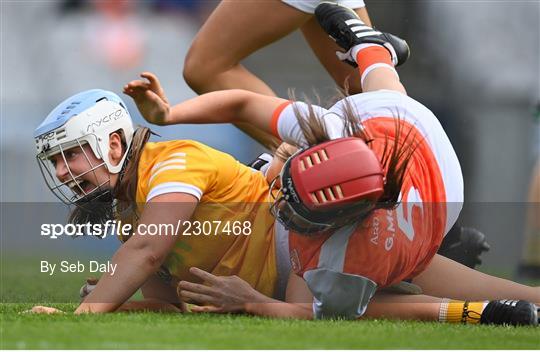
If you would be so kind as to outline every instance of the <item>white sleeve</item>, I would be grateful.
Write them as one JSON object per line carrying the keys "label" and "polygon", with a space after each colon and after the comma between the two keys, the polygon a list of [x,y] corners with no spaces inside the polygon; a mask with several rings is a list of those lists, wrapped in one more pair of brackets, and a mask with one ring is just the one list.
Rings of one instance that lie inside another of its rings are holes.
{"label": "white sleeve", "polygon": [[[309,115],[309,105],[302,102],[295,102],[290,104],[281,111],[277,121],[277,132],[281,140],[287,143],[304,148],[308,146],[304,135],[301,129],[296,115],[295,110],[299,113],[302,118],[306,119]],[[317,105],[311,105],[317,118],[322,119],[324,126],[331,140],[342,137],[344,123],[340,117]]]}

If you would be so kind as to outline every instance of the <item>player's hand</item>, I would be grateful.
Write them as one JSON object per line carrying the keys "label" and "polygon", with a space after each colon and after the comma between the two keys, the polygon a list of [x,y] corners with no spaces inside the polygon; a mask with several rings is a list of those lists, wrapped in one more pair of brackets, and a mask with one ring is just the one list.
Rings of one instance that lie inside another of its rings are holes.
{"label": "player's hand", "polygon": [[245,305],[256,300],[259,294],[256,290],[251,287],[247,282],[236,276],[216,276],[198,268],[192,267],[190,273],[204,280],[205,284],[198,284],[186,281],[181,281],[178,285],[177,290],[179,297],[183,300],[202,305],[190,307],[192,312],[208,312],[219,313],[238,312],[245,311]]}
{"label": "player's hand", "polygon": [[144,118],[150,123],[160,125],[167,125],[167,122],[170,110],[170,106],[167,98],[157,77],[152,72],[143,72],[140,76],[144,79],[134,80],[125,85],[123,89],[123,92],[131,97],[136,104],[138,109]]}
{"label": "player's hand", "polygon": [[35,306],[31,309],[23,312],[24,313],[43,314],[53,314],[64,313],[64,312],[58,309],[52,307],[40,306]]}

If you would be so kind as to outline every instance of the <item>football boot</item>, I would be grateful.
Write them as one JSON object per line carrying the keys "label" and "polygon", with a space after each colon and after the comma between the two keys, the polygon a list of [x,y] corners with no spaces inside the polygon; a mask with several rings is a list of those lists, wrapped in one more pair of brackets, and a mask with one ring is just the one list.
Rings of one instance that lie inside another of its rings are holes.
{"label": "football boot", "polygon": [[390,52],[394,66],[402,65],[408,58],[410,54],[409,46],[406,41],[392,34],[381,32],[365,24],[352,9],[333,3],[323,2],[316,7],[315,12],[315,16],[318,22],[325,32],[342,48],[347,52],[343,53],[337,53],[339,58],[356,67],[357,65],[350,53],[350,49],[356,45],[363,44],[378,44],[383,46]]}
{"label": "football boot", "polygon": [[525,325],[538,326],[539,307],[532,303],[522,300],[498,300],[489,302],[481,314],[480,320],[480,324],[506,325],[521,326]]}

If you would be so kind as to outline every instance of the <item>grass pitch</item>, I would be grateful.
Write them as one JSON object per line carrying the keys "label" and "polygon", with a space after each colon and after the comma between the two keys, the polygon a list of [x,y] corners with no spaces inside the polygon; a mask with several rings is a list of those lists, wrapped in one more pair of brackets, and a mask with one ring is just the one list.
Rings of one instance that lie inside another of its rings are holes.
{"label": "grass pitch", "polygon": [[[35,305],[53,306],[67,312],[73,312],[77,306],[78,291],[88,273],[49,276],[39,273],[39,256],[9,259],[1,257],[0,275],[0,349],[540,349],[540,328],[451,325],[447,324],[377,320],[365,321],[310,321],[270,319],[240,315],[164,314],[147,312],[76,316],[71,313],[56,315],[20,314]],[[48,302],[72,302],[58,304]]]}
{"label": "grass pitch", "polygon": [[[276,320],[239,315],[219,315],[136,313],[123,313],[77,316],[70,313],[58,315],[42,315],[20,314],[23,310],[31,308],[32,304],[1,304],[0,349],[7,349],[354,349],[540,349],[540,336],[538,328],[446,325],[434,323],[382,321],[316,321]],[[48,304],[67,311],[73,311],[77,304]]]}

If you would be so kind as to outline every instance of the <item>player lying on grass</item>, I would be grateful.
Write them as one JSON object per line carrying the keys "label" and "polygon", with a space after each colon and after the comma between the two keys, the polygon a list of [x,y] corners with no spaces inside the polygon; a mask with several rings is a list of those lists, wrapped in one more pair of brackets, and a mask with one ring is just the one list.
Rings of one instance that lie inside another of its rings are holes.
{"label": "player lying on grass", "polygon": [[[176,141],[157,143],[145,142],[149,131],[143,128],[133,131],[131,121],[122,101],[113,93],[95,90],[75,95],[59,105],[36,131],[39,163],[50,187],[64,202],[77,204],[71,220],[75,222],[102,222],[111,216],[112,198],[116,199],[117,216],[132,215],[129,206],[138,214],[137,224],[174,224],[180,220],[193,219],[206,220],[205,205],[218,205],[210,208],[210,213],[224,221],[233,213],[231,220],[252,220],[253,230],[250,236],[191,236],[179,238],[172,235],[150,236],[135,231],[111,259],[118,266],[114,275],[105,275],[75,312],[110,312],[119,309],[150,309],[180,312],[184,309],[175,289],[179,280],[192,281],[197,279],[198,270],[188,268],[196,266],[220,276],[229,276],[251,289],[270,297],[280,297],[277,293],[278,271],[277,254],[283,241],[275,238],[273,231],[274,223],[265,202],[269,187],[263,175],[237,163],[231,157],[192,141]],[[403,314],[391,304],[377,304],[378,300],[395,302],[410,301],[407,297],[399,295],[379,297],[375,294],[373,316],[393,316],[402,314],[401,318],[425,319],[419,311],[405,306]],[[239,214],[235,208],[228,205],[229,198],[261,203],[261,210],[250,208]],[[302,305],[285,303],[288,316],[311,316],[311,310]],[[124,303],[140,287],[146,301]],[[349,150],[365,149],[358,138],[344,142]],[[484,317],[500,316],[500,309],[494,311]],[[517,322],[524,317],[511,315],[511,322]],[[34,311],[48,311],[46,307]]]}
{"label": "player lying on grass", "polygon": [[[208,220],[204,205],[218,203],[219,209],[209,206],[215,219],[240,221],[248,218],[253,226],[251,236],[226,236],[222,230],[219,237],[197,236],[148,236],[138,233],[133,234],[113,257],[113,263],[118,264],[115,276],[105,275],[77,312],[106,312],[118,309],[148,309],[180,311],[184,308],[176,294],[176,285],[179,280],[193,280],[197,278],[187,271],[193,265],[220,275],[237,275],[258,291],[268,296],[281,297],[276,286],[278,279],[277,253],[284,241],[274,239],[274,221],[267,207],[268,184],[263,175],[240,164],[227,155],[192,141],[176,141],[157,143],[146,143],[149,132],[145,127],[134,130],[124,103],[114,93],[92,89],[69,98],[54,109],[36,131],[39,164],[50,188],[64,202],[77,205],[70,220],[79,223],[104,221],[112,216],[112,199],[117,199],[117,217],[130,218],[130,205],[138,216],[137,224],[173,224],[180,220]],[[258,203],[264,211],[252,208],[231,217],[238,209],[238,203]],[[123,303],[140,287],[146,301]],[[198,208],[195,216],[191,214],[193,208]]]}
{"label": "player lying on grass", "polygon": [[[349,224],[333,234],[326,233],[313,238],[307,238],[291,232],[291,253],[298,272],[305,280],[314,296],[315,317],[336,316],[357,317],[363,314],[376,289],[411,277],[429,295],[469,299],[516,297],[540,302],[538,288],[531,288],[474,272],[438,257],[431,261],[444,235],[453,224],[461,208],[463,186],[459,163],[449,141],[437,120],[427,108],[406,96],[394,66],[407,58],[408,48],[399,38],[378,32],[364,25],[354,16],[345,19],[355,24],[352,30],[343,19],[341,32],[349,36],[347,59],[358,62],[364,93],[344,99],[328,110],[319,107],[239,90],[210,93],[169,108],[159,83],[150,75],[145,75],[151,82],[135,81],[125,86],[125,92],[133,97],[146,119],[157,124],[190,123],[249,122],[287,142],[304,147],[349,134],[360,138],[365,145],[363,162],[354,162],[337,152],[330,175],[341,174],[339,183],[318,176],[326,161],[320,154],[297,168],[300,192],[290,185],[280,188],[283,194],[274,205],[275,214],[289,228],[299,233],[319,232]],[[224,295],[222,291],[182,282],[183,295],[201,302],[219,302],[217,310],[223,310],[229,296],[225,293],[223,302],[209,294]],[[362,194],[360,205],[345,211],[339,195],[350,180],[359,181],[354,189],[356,195]],[[332,6],[328,12],[337,12],[339,17],[350,16],[348,11]],[[286,310],[263,314],[291,316]],[[460,278],[455,282],[448,282],[452,274]],[[478,302],[474,311],[479,313],[483,304]],[[460,302],[461,311],[467,311],[467,304]],[[357,38],[354,29],[366,35]],[[332,20],[329,31],[339,21]],[[318,172],[303,172],[302,167]],[[290,181],[294,171],[284,178]],[[289,169],[294,169],[294,162],[290,162]],[[338,44],[347,42],[338,38]]]}
{"label": "player lying on grass", "polygon": [[[189,266],[199,266],[220,275],[238,275],[259,291],[270,296],[274,294],[277,279],[273,223],[266,201],[268,194],[268,184],[262,175],[239,163],[230,156],[194,141],[185,140],[154,143],[147,142],[151,132],[146,128],[135,129],[124,103],[116,94],[101,90],[91,90],[70,97],[53,110],[35,132],[39,162],[48,185],[63,202],[76,205],[70,220],[77,223],[100,223],[114,216],[137,225],[137,230],[143,225],[159,224],[184,225],[178,233],[196,232],[195,221],[221,220],[223,228],[217,229],[219,236],[184,236],[169,232],[154,237],[135,231],[113,256],[112,261],[118,264],[114,276],[104,275],[94,290],[76,312],[108,312],[117,310],[139,287],[150,303],[167,302],[163,307],[178,312],[182,305],[176,294],[176,280],[196,278],[188,272]],[[236,233],[226,234],[233,226]],[[116,203],[113,212],[113,199]]]}
{"label": "player lying on grass", "polygon": [[[176,294],[176,283],[181,280],[193,281],[197,278],[188,271],[193,265],[217,275],[237,275],[258,291],[269,297],[283,298],[278,282],[287,281],[288,270],[283,271],[284,281],[279,278],[277,258],[288,258],[287,250],[282,245],[287,242],[276,238],[287,233],[274,233],[274,219],[269,212],[267,199],[269,186],[262,174],[240,164],[230,156],[193,141],[147,142],[149,130],[145,128],[134,129],[129,114],[120,98],[112,93],[100,90],[90,90],[67,99],[51,112],[35,133],[39,164],[49,187],[64,202],[76,205],[70,219],[76,223],[101,223],[113,216],[138,225],[165,224],[176,224],[180,221],[206,221],[216,219],[241,223],[250,222],[251,236],[230,236],[221,228],[218,236],[148,236],[136,231],[113,256],[112,261],[117,267],[115,276],[105,275],[76,312],[107,312],[122,309],[150,308],[179,311],[183,308]],[[122,305],[140,287],[146,300]],[[114,215],[112,207],[113,200],[117,201]]]}

